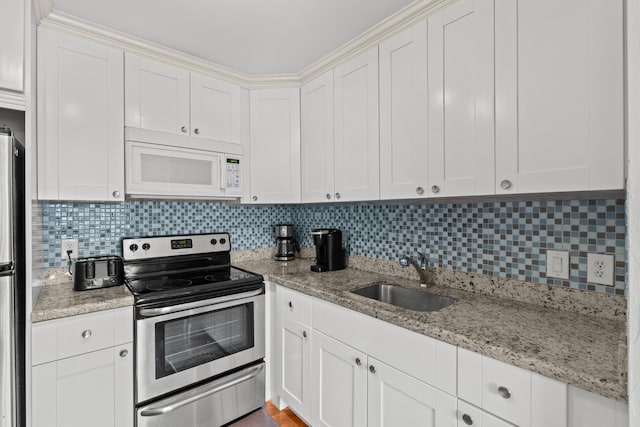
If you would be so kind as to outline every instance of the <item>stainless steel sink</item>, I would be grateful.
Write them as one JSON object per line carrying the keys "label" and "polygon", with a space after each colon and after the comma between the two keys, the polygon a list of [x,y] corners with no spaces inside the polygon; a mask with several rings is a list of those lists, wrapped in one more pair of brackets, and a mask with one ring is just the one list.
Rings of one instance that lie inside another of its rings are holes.
{"label": "stainless steel sink", "polygon": [[405,288],[399,286],[379,283],[352,291],[352,293],[383,302],[399,307],[417,311],[427,311],[425,312],[437,311],[454,303],[454,299],[433,294]]}

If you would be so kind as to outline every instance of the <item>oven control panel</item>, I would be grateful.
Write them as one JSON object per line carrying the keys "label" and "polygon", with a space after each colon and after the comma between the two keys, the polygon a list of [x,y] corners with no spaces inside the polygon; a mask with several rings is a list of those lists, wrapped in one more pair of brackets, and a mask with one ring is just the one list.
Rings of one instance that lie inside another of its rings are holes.
{"label": "oven control panel", "polygon": [[228,233],[212,233],[208,234],[176,236],[147,237],[141,238],[125,238],[122,240],[123,248],[123,256],[124,260],[144,259],[180,255],[185,255],[216,252],[227,252],[231,250],[230,237]]}

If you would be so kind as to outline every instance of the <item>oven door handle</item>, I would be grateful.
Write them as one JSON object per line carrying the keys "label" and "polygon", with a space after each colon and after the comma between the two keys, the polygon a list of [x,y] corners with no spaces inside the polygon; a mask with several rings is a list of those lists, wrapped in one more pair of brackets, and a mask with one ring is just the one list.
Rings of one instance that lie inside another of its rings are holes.
{"label": "oven door handle", "polygon": [[251,297],[257,296],[263,293],[263,289],[257,289],[259,290],[247,292],[229,295],[203,301],[195,301],[195,302],[171,306],[155,308],[143,308],[139,310],[139,314],[146,317],[151,317],[169,314],[181,311],[213,305]]}
{"label": "oven door handle", "polygon": [[[220,384],[216,384],[216,383],[202,387],[207,389],[202,392],[179,401],[173,402],[167,405],[159,407],[153,407],[148,409],[144,409],[139,412],[141,416],[149,417],[162,415],[166,414],[204,398],[251,379],[258,375],[264,368],[264,363],[261,365],[247,369],[231,375],[228,380]],[[198,390],[197,388],[194,392]]]}

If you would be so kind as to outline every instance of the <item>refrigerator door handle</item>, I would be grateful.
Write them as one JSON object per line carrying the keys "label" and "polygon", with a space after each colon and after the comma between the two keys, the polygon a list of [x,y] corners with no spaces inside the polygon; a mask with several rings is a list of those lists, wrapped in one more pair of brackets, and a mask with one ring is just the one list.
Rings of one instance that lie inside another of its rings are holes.
{"label": "refrigerator door handle", "polygon": [[13,230],[12,225],[14,221],[13,214],[14,170],[14,149],[13,138],[6,135],[0,135],[0,265],[14,261],[13,246]]}
{"label": "refrigerator door handle", "polygon": [[17,408],[13,407],[16,403],[15,355],[14,316],[14,276],[0,276],[0,419],[9,426],[15,425],[16,415]]}

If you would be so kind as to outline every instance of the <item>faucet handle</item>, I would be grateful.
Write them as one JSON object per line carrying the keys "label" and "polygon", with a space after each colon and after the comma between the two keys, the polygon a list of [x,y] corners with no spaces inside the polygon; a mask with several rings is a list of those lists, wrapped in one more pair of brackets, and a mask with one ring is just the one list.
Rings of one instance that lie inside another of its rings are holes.
{"label": "faucet handle", "polygon": [[399,261],[402,266],[404,267],[408,267],[410,264],[410,257],[406,255],[402,257],[401,257]]}

